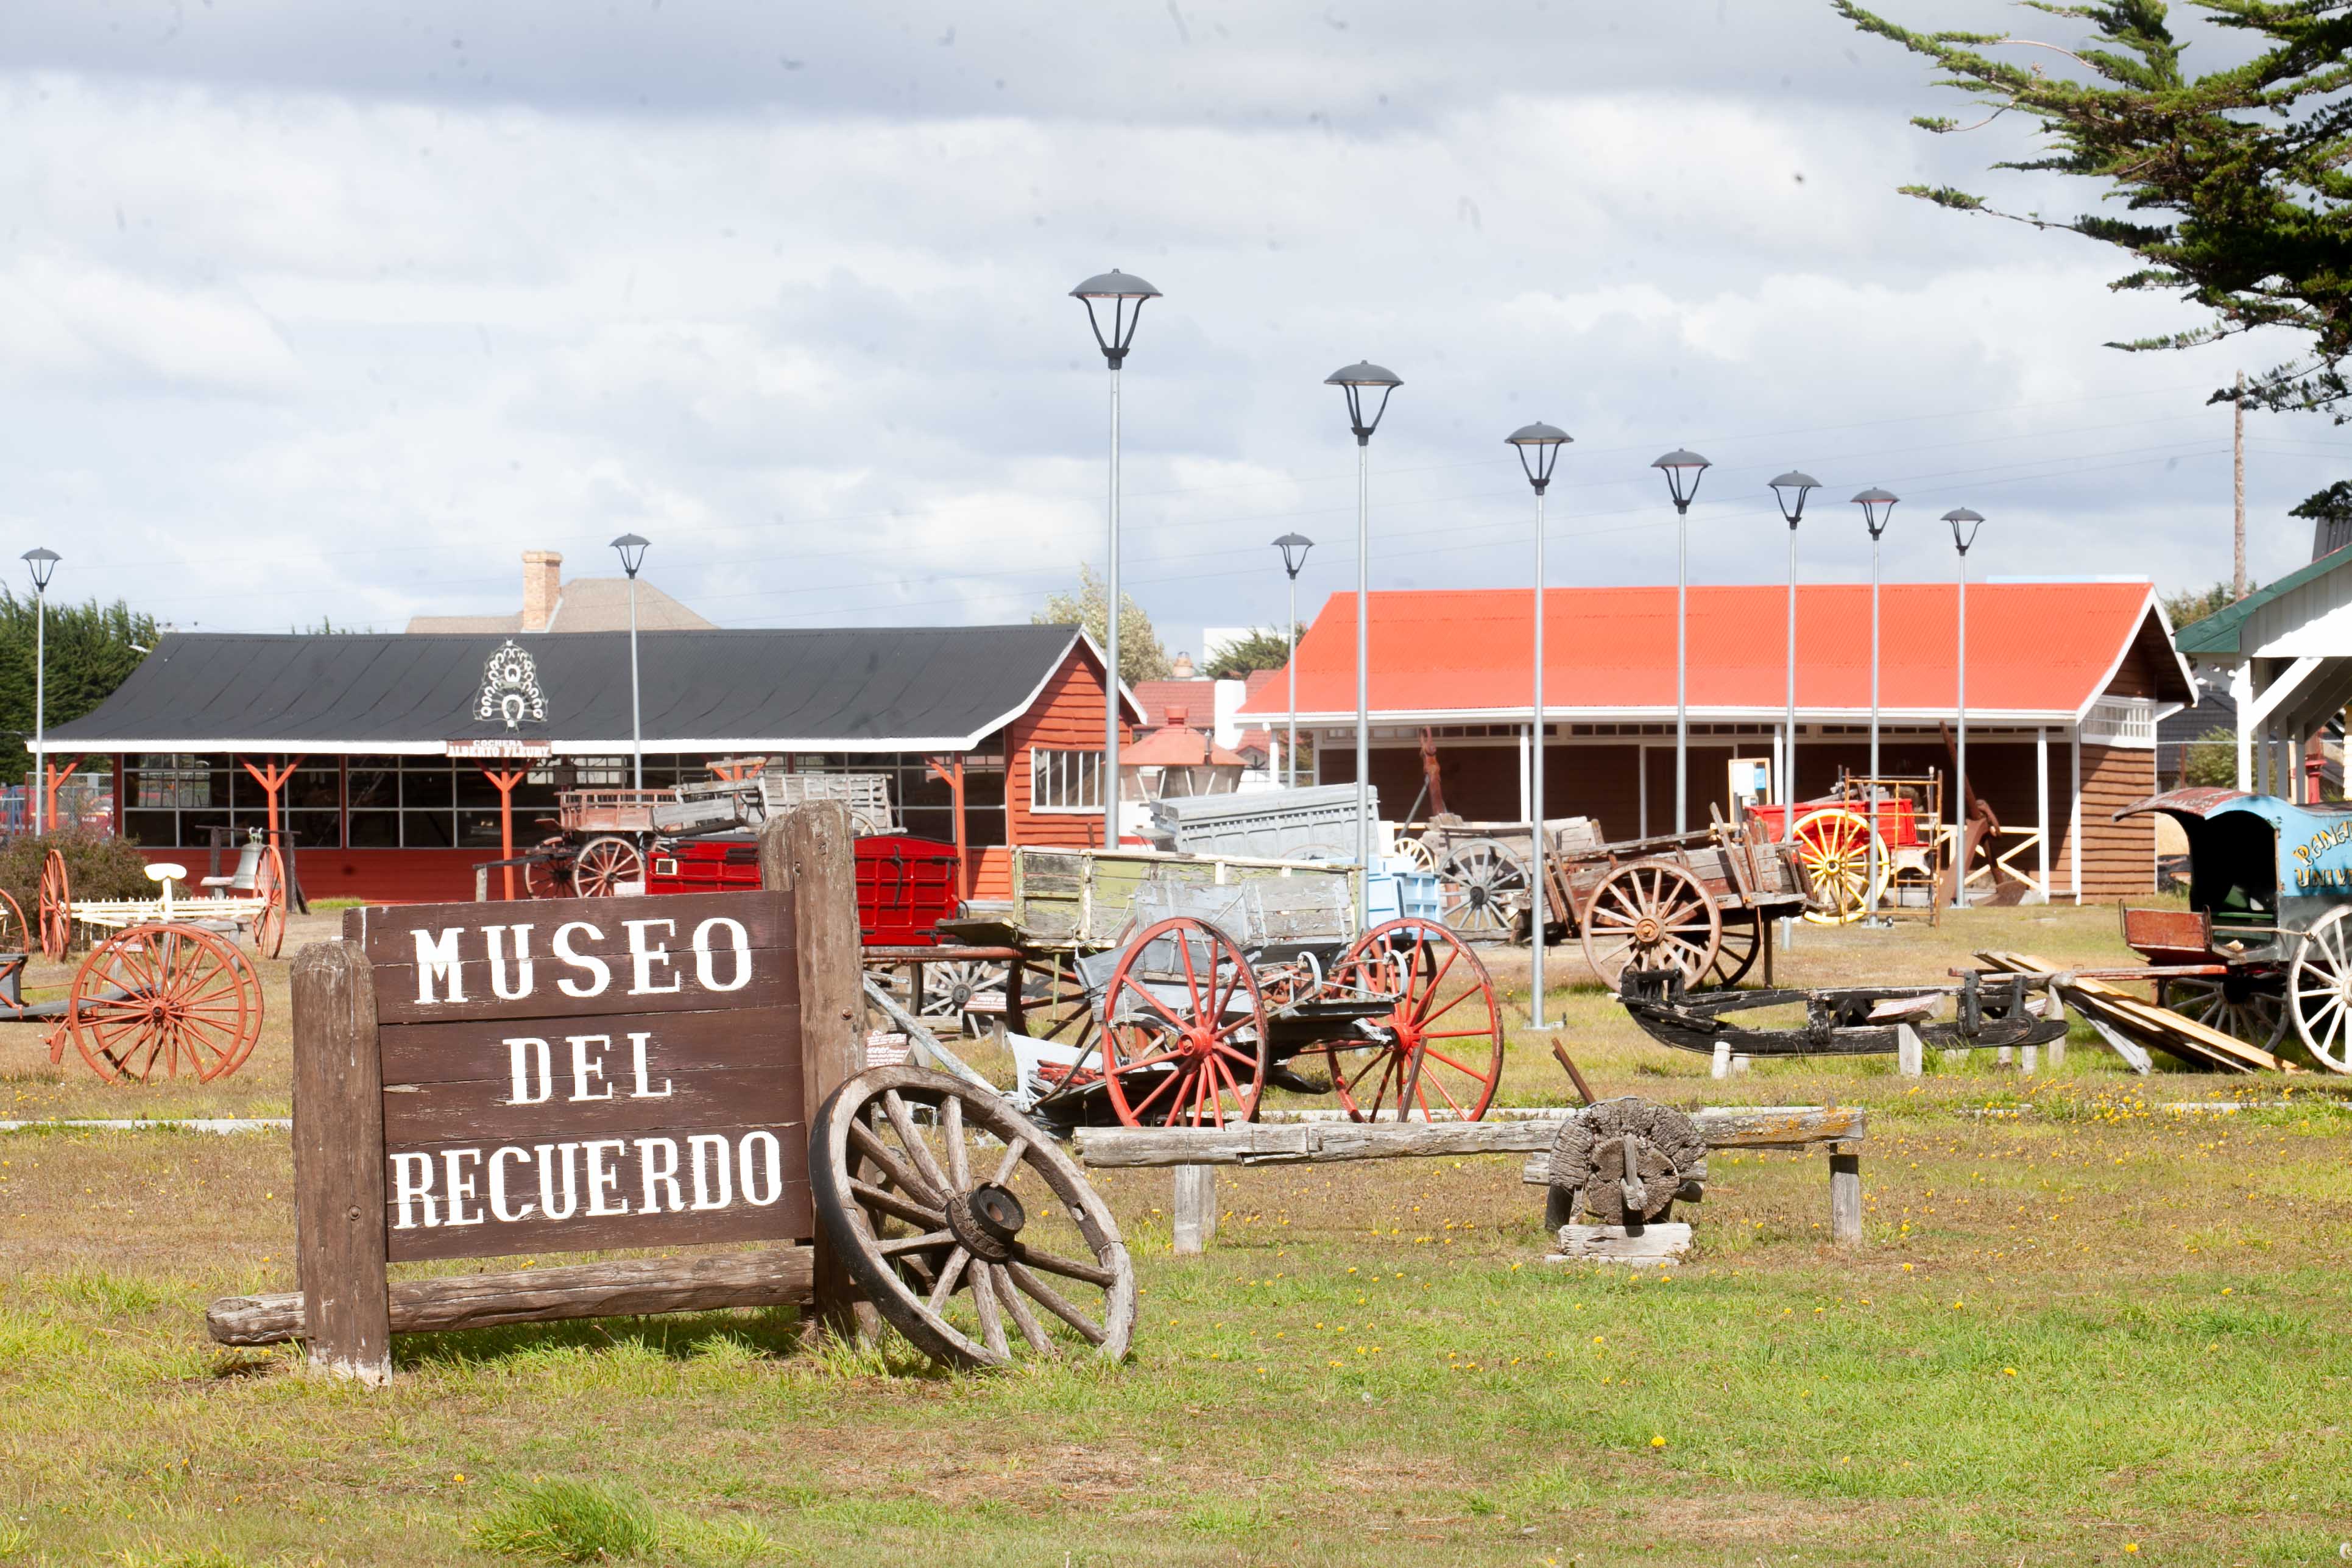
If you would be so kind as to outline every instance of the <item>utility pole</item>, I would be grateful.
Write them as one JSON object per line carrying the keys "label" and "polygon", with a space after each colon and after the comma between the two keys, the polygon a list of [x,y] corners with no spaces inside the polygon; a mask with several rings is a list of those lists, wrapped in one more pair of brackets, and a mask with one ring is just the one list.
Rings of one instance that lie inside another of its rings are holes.
{"label": "utility pole", "polygon": [[2237,374],[2233,401],[2233,478],[2234,509],[2232,600],[2242,600],[2248,594],[2246,557],[2244,432],[2243,407],[2244,374],[2241,369]]}

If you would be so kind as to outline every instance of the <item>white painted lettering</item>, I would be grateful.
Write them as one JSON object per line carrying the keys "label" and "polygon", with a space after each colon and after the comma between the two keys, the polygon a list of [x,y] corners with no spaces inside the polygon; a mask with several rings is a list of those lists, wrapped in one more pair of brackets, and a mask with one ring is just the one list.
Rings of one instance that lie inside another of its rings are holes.
{"label": "white painted lettering", "polygon": [[[673,971],[673,962],[667,942],[650,948],[646,944],[646,932],[656,925],[673,935],[677,925],[673,920],[626,920],[633,978],[630,994],[636,995],[677,993],[682,988]],[[665,985],[653,984],[652,970],[657,963],[669,975],[669,983]]]}
{"label": "white painted lettering", "polygon": [[[529,953],[530,924],[489,925],[483,928],[487,942],[492,987],[497,997],[503,1000],[520,1000],[530,995],[534,982],[534,966]],[[509,988],[505,938],[510,929],[515,934],[515,984]]]}
{"label": "white painted lettering", "polygon": [[671,1098],[673,1091],[671,1079],[665,1078],[662,1089],[657,1091],[651,1089],[649,1083],[648,1049],[650,1036],[649,1032],[631,1032],[628,1037],[632,1046],[635,1085],[631,1099]]}
{"label": "white painted lettering", "polygon": [[632,1212],[625,1201],[615,1207],[604,1203],[608,1191],[616,1187],[620,1173],[607,1164],[609,1156],[625,1148],[627,1141],[620,1139],[586,1140],[582,1146],[585,1150],[589,1204],[586,1212],[590,1217],[624,1215]]}
{"label": "white painted lettering", "polygon": [[[421,928],[413,932],[415,947],[419,1005],[433,1005],[437,999],[457,1004],[465,1002],[459,952],[462,927],[445,930],[436,936]],[[445,983],[446,997],[436,998],[433,992],[436,980]]]}
{"label": "white painted lettering", "polygon": [[585,921],[572,921],[560,926],[554,933],[551,945],[555,955],[572,968],[593,978],[583,984],[566,975],[558,979],[558,988],[567,995],[584,998],[600,995],[608,988],[611,979],[610,968],[600,957],[576,952],[572,946],[572,934],[576,931],[584,932],[591,941],[601,941],[604,935],[598,928]]}
{"label": "white painted lettering", "polygon": [[535,1205],[526,1202],[518,1209],[509,1211],[504,1163],[510,1155],[518,1163],[528,1165],[531,1158],[530,1151],[518,1146],[501,1146],[494,1152],[488,1163],[488,1200],[492,1215],[501,1223],[514,1223],[528,1218],[534,1211]]}
{"label": "white painted lettering", "polygon": [[[752,972],[747,929],[738,921],[725,917],[715,917],[702,921],[695,931],[691,944],[696,957],[698,980],[703,988],[721,993],[738,990],[747,984]],[[728,935],[728,947],[734,956],[732,978],[723,984],[716,979],[715,954],[709,942],[712,928],[724,928]]]}
{"label": "white painted lettering", "polygon": [[[525,1105],[544,1103],[551,1098],[552,1089],[549,1043],[543,1037],[518,1037],[504,1040],[509,1050],[512,1093],[508,1104]],[[537,1093],[531,1093],[533,1080],[528,1053],[535,1047]]]}
{"label": "white painted lettering", "polygon": [[[773,1133],[763,1130],[749,1133],[742,1139],[739,1152],[741,1188],[746,1202],[757,1206],[765,1206],[776,1203],[781,1195],[782,1182],[781,1142]],[[761,1166],[755,1170],[754,1147],[759,1146],[761,1156]],[[766,1188],[765,1196],[761,1195],[757,1176],[765,1176]]]}
{"label": "white painted lettering", "polygon": [[[677,1175],[679,1151],[676,1140],[667,1137],[647,1137],[639,1140],[643,1191],[641,1212],[654,1214],[682,1211],[685,1207]],[[656,1193],[657,1185],[667,1188],[667,1205]]]}
{"label": "white painted lettering", "polygon": [[723,1135],[696,1134],[688,1137],[689,1157],[694,1193],[691,1207],[698,1212],[726,1208],[732,1202],[732,1171],[728,1141]]}
{"label": "white painted lettering", "polygon": [[570,1098],[572,1103],[614,1099],[612,1087],[606,1082],[601,1092],[590,1093],[589,1089],[591,1079],[604,1080],[604,1069],[601,1052],[593,1062],[586,1053],[591,1042],[608,1049],[612,1040],[609,1035],[583,1035],[566,1037],[572,1048],[573,1091]]}
{"label": "white painted lettering", "polygon": [[433,1194],[433,1165],[430,1154],[412,1152],[394,1154],[392,1160],[395,1204],[398,1215],[394,1229],[420,1228],[415,1217],[415,1209],[421,1205],[423,1229],[439,1226],[438,1205]]}
{"label": "white painted lettering", "polygon": [[[575,1156],[581,1145],[575,1142],[557,1144],[541,1144],[536,1146],[539,1165],[541,1210],[551,1221],[567,1221],[577,1212],[578,1200]],[[562,1203],[560,1209],[555,1200],[553,1168],[559,1162],[562,1177]]]}
{"label": "white painted lettering", "polygon": [[478,1149],[454,1149],[444,1152],[447,1215],[446,1224],[452,1226],[484,1224],[484,1216],[478,1209],[468,1213],[465,1205],[478,1195],[475,1175],[461,1173],[461,1162],[470,1161],[476,1167],[481,1163],[481,1152]]}

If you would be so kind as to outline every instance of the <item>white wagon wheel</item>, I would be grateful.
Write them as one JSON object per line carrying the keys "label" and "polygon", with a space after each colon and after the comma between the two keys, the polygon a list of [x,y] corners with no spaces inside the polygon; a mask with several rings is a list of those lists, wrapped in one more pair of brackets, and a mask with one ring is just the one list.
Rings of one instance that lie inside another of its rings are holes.
{"label": "white wagon wheel", "polygon": [[1397,856],[1410,862],[1415,870],[1433,874],[1437,868],[1437,857],[1429,844],[1420,837],[1401,836],[1394,842],[1394,849]]}
{"label": "white wagon wheel", "polygon": [[2336,1074],[2352,1074],[2352,929],[2348,929],[2346,907],[2329,910],[2304,937],[2289,970],[2286,1001],[2299,1037],[2316,1062]]}
{"label": "white wagon wheel", "polygon": [[1480,838],[1450,847],[1436,870],[1441,885],[1441,918],[1449,930],[1467,941],[1506,941],[1515,936],[1528,903],[1530,883],[1526,864],[1510,847],[1494,839]]}
{"label": "white wagon wheel", "polygon": [[2239,1040],[2274,1053],[2284,1036],[2287,1019],[2286,997],[2280,977],[2274,973],[2267,975],[2172,978],[2158,982],[2158,1004],[2179,1015]]}
{"label": "white wagon wheel", "polygon": [[1722,942],[1722,914],[1713,899],[1692,873],[1668,861],[1646,861],[1620,866],[1609,873],[1595,889],[1580,920],[1583,950],[1594,971],[1614,990],[1627,968],[1680,970],[1687,985],[1696,987],[1718,959]]}
{"label": "white wagon wheel", "polygon": [[978,1038],[985,1031],[992,1004],[1000,1017],[1007,987],[1008,967],[1004,963],[973,960],[925,963],[919,966],[921,980],[919,1016],[928,1024],[945,1025]]}

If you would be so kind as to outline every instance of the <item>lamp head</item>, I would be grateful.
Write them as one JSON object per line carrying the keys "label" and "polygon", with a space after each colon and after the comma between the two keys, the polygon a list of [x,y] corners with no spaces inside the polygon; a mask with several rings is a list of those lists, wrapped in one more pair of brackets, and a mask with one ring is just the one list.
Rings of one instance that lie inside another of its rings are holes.
{"label": "lamp head", "polygon": [[1964,558],[1986,519],[1968,507],[1955,509],[1944,514],[1942,520],[1950,524],[1958,553]]}
{"label": "lamp head", "polygon": [[1874,541],[1880,538],[1886,525],[1893,506],[1898,503],[1899,498],[1883,489],[1874,487],[1857,493],[1853,499],[1853,503],[1864,507],[1865,521],[1871,538]]}
{"label": "lamp head", "polygon": [[21,558],[28,566],[37,593],[45,592],[56,567],[61,557],[57,553],[44,547],[37,547],[22,554]]}
{"label": "lamp head", "polygon": [[628,533],[613,540],[612,546],[619,554],[625,574],[633,581],[636,578],[645,555],[649,546],[649,541],[634,533]]}
{"label": "lamp head", "polygon": [[1793,530],[1801,521],[1810,491],[1820,487],[1821,482],[1802,471],[1791,470],[1769,481],[1785,520]]}
{"label": "lamp head", "polygon": [[1664,471],[1668,479],[1670,493],[1678,513],[1685,514],[1705,470],[1713,465],[1703,457],[1687,449],[1677,448],[1654,460],[1652,466]]}
{"label": "lamp head", "polygon": [[[1368,445],[1385,410],[1389,395],[1402,382],[1393,373],[1367,360],[1344,367],[1326,378],[1326,384],[1342,387],[1348,402],[1351,430],[1361,446]],[[1363,415],[1364,399],[1376,388],[1381,397],[1368,421]]]}
{"label": "lamp head", "polygon": [[[1082,300],[1087,311],[1090,326],[1110,368],[1118,369],[1130,347],[1144,300],[1160,296],[1160,291],[1141,279],[1114,269],[1086,279],[1070,291],[1071,297]],[[1097,301],[1109,301],[1114,311],[1112,329],[1108,336],[1103,332],[1097,313]]]}
{"label": "lamp head", "polygon": [[1559,448],[1573,440],[1567,433],[1541,421],[1524,426],[1505,439],[1517,448],[1523,469],[1538,497],[1545,492],[1555,468]]}
{"label": "lamp head", "polygon": [[1305,536],[1292,531],[1278,538],[1272,542],[1281,552],[1286,571],[1289,578],[1295,581],[1302,569],[1313,542]]}

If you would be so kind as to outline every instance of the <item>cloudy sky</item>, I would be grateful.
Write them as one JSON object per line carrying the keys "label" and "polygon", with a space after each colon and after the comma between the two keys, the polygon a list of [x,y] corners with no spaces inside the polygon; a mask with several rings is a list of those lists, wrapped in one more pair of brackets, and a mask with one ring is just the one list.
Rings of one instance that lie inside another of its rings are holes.
{"label": "cloudy sky", "polygon": [[[399,627],[410,614],[510,611],[523,548],[552,547],[600,575],[621,531],[655,541],[647,575],[723,625],[878,625],[1022,619],[1102,549],[1105,375],[1070,285],[1114,265],[1158,285],[1126,374],[1126,581],[1178,648],[1212,626],[1278,616],[1277,532],[1315,536],[1308,599],[1353,582],[1354,455],[1329,371],[1369,356],[1404,378],[1373,447],[1375,586],[1524,584],[1529,499],[1502,436],[1539,417],[1576,436],[1552,495],[1557,584],[1671,581],[1675,530],[1652,457],[1686,444],[1716,459],[1691,519],[1695,577],[1778,580],[1785,541],[1763,480],[1794,464],[1830,487],[1802,541],[1809,576],[1867,575],[1853,489],[1883,483],[1906,498],[1889,537],[1891,574],[1948,574],[1937,513],[1965,502],[1991,518],[1971,567],[1990,575],[2144,574],[2179,587],[2229,570],[2229,415],[2203,400],[2234,366],[2273,363],[2290,342],[2129,356],[2101,343],[2190,323],[2186,307],[2106,290],[2123,258],[2084,241],[1934,210],[1894,190],[1925,178],[2071,213],[2087,195],[1979,171],[2024,144],[2006,129],[1939,140],[1906,128],[1908,114],[1954,110],[1916,61],[1805,0],[873,0],[850,6],[737,0],[11,0],[0,50],[0,522],[65,554],[57,591],[123,598],[185,628]],[[2318,417],[2251,420],[2249,501],[2258,577],[2299,564],[2310,537],[2284,510],[2347,469],[2346,435]],[[1907,21],[2003,26],[2070,43],[2079,26],[1978,0],[1888,0]]]}

